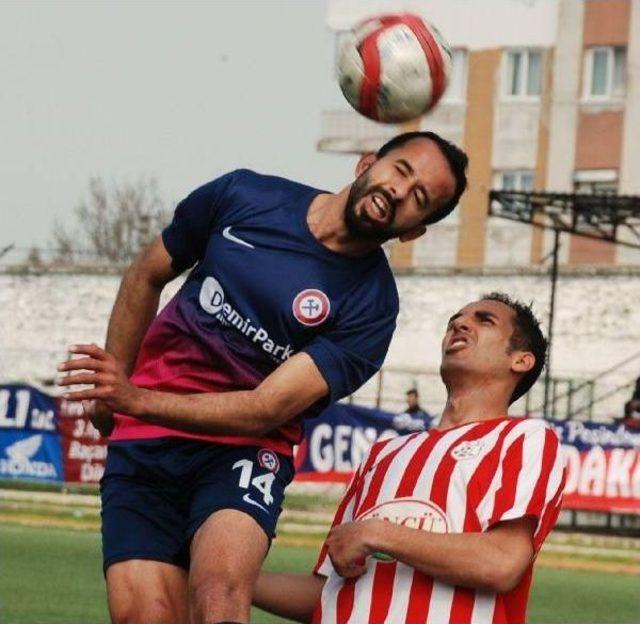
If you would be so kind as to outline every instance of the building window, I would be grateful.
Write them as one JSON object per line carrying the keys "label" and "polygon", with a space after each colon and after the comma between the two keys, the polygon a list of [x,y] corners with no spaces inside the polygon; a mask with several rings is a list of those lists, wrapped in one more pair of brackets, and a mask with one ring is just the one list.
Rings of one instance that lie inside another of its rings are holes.
{"label": "building window", "polygon": [[609,195],[616,195],[618,191],[618,172],[614,169],[595,169],[591,170],[579,170],[574,173],[574,192],[582,194]]}
{"label": "building window", "polygon": [[503,94],[507,99],[518,98],[534,99],[540,96],[542,88],[542,55],[540,50],[526,49],[510,50],[505,51],[503,66]]}
{"label": "building window", "polygon": [[442,102],[463,102],[466,98],[467,74],[467,50],[458,48],[452,50],[452,62],[448,85],[442,97]]}
{"label": "building window", "polygon": [[602,100],[623,98],[625,94],[626,48],[622,47],[593,47],[586,51],[584,70],[584,98],[588,100]]}
{"label": "building window", "polygon": [[534,170],[506,170],[496,172],[494,179],[494,185],[497,190],[530,192],[534,190]]}

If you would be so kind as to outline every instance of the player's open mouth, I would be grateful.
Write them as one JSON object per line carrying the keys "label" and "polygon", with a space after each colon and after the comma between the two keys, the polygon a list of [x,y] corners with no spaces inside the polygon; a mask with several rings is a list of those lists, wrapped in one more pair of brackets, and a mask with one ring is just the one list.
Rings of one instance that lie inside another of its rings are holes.
{"label": "player's open mouth", "polygon": [[368,197],[365,206],[366,216],[372,221],[379,223],[388,223],[391,219],[392,215],[392,211],[388,201],[382,193],[374,193]]}
{"label": "player's open mouth", "polygon": [[465,348],[469,343],[469,338],[465,336],[459,335],[451,339],[447,347],[446,352],[447,353],[458,351]]}

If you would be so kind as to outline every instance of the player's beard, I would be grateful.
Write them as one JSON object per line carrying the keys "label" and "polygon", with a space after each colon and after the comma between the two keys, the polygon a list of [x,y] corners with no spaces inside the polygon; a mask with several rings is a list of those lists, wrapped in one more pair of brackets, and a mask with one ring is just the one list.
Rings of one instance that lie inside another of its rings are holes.
{"label": "player's beard", "polygon": [[376,192],[383,192],[388,195],[386,191],[370,183],[370,176],[366,171],[354,181],[350,189],[345,208],[345,221],[348,232],[355,239],[374,241],[381,244],[390,239],[395,238],[405,232],[396,228],[392,225],[397,205],[395,201],[390,202],[391,218],[388,224],[380,224],[369,219],[364,208],[361,208],[359,215],[356,209],[359,201]]}

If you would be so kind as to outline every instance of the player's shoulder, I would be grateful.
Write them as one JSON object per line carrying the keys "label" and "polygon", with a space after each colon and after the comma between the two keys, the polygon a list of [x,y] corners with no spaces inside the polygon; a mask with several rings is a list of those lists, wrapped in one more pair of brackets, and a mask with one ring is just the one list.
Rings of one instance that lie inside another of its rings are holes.
{"label": "player's shoulder", "polygon": [[319,192],[319,190],[311,186],[280,176],[258,172],[254,170],[246,168],[240,168],[232,171],[227,174],[233,178],[236,183],[243,184],[261,190],[267,190],[272,191],[283,190],[289,193]]}
{"label": "player's shoulder", "polygon": [[559,438],[557,432],[552,423],[542,418],[536,418],[520,417],[514,419],[515,423],[513,432],[516,436],[523,435],[530,437],[539,437],[542,439],[549,435],[556,439],[559,443]]}
{"label": "player's shoulder", "polygon": [[369,453],[369,462],[372,464],[376,464],[387,456],[395,451],[423,432],[417,432],[388,438],[376,441],[371,447]]}
{"label": "player's shoulder", "polygon": [[353,287],[348,296],[350,306],[358,311],[366,310],[379,312],[393,310],[397,316],[399,309],[399,296],[396,281],[383,250],[379,249],[370,260],[369,265],[358,275],[362,276]]}

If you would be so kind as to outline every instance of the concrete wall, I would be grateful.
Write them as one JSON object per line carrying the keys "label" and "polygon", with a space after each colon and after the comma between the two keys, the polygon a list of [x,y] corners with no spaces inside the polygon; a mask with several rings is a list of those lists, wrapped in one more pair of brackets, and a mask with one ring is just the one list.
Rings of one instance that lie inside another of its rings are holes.
{"label": "concrete wall", "polygon": [[[619,190],[621,194],[640,195],[640,0],[631,0],[630,5],[629,39],[627,53],[628,64],[627,69],[626,104],[622,142],[622,149]],[[622,264],[640,264],[640,250],[620,247],[617,253],[617,261]]]}
{"label": "concrete wall", "polygon": [[460,206],[460,232],[458,240],[457,264],[461,266],[482,266],[485,258],[485,229],[487,218],[487,194],[492,185],[492,158],[494,103],[498,82],[501,54],[499,49],[473,52],[469,56],[468,103],[465,125],[466,129],[463,147],[470,156],[468,172],[469,186]]}
{"label": "concrete wall", "polygon": [[492,158],[494,170],[511,169],[535,169],[538,144],[538,136],[541,102],[511,102],[498,100],[496,105],[493,128],[493,151]]}
{"label": "concrete wall", "polygon": [[573,172],[575,157],[575,140],[578,116],[577,99],[580,84],[584,4],[584,0],[561,0],[559,13],[558,34],[554,57],[551,101],[550,105],[549,150],[547,173],[547,191],[571,192],[573,188]]}

